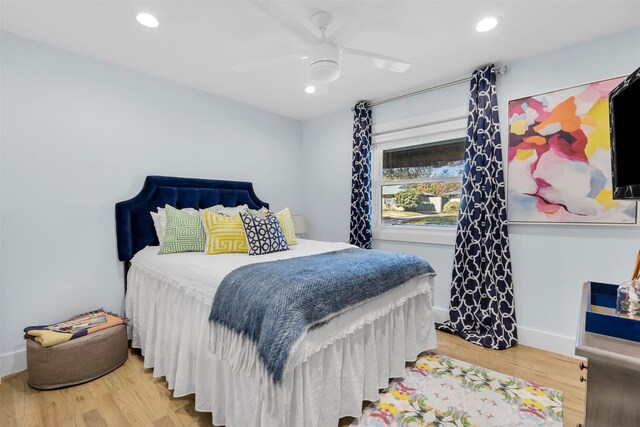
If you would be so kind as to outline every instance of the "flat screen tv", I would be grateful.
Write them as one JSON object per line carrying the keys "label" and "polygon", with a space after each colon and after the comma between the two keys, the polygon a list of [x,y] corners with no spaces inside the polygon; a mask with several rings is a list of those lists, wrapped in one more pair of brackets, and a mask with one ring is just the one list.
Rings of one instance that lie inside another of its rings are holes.
{"label": "flat screen tv", "polygon": [[613,90],[609,95],[612,172],[613,194],[613,199],[625,199],[640,200],[640,67]]}

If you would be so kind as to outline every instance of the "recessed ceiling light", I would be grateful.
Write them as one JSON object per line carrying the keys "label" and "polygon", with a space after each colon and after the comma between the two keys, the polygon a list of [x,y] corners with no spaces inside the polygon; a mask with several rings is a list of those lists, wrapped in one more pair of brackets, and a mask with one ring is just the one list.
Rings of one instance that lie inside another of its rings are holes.
{"label": "recessed ceiling light", "polygon": [[493,17],[488,17],[479,21],[476,26],[476,31],[481,32],[486,32],[491,30],[495,28],[498,24],[499,23],[497,18]]}
{"label": "recessed ceiling light", "polygon": [[304,88],[305,93],[310,94],[314,94],[316,91],[316,87],[312,85],[309,85]]}
{"label": "recessed ceiling light", "polygon": [[159,22],[157,18],[154,16],[148,13],[137,13],[136,18],[137,22],[146,27],[153,28],[155,28],[159,26]]}

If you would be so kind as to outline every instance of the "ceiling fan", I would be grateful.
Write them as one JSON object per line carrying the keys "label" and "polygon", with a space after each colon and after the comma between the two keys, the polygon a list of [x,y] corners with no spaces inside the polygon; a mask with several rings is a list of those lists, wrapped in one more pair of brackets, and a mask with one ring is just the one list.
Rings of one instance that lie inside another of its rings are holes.
{"label": "ceiling fan", "polygon": [[370,59],[372,67],[401,73],[406,71],[412,64],[407,61],[375,53],[344,47],[345,43],[354,37],[367,27],[375,24],[388,15],[390,9],[405,1],[380,2],[378,7],[369,7],[353,22],[347,23],[328,37],[326,33],[332,19],[332,15],[324,11],[314,13],[310,18],[313,25],[319,32],[319,37],[314,34],[303,25],[269,0],[248,0],[255,6],[268,15],[281,26],[309,46],[308,50],[291,53],[270,58],[236,65],[231,68],[238,72],[244,72],[284,63],[307,60],[308,64],[308,76],[311,81],[322,84],[332,82],[338,79],[341,73],[341,55],[350,55]]}

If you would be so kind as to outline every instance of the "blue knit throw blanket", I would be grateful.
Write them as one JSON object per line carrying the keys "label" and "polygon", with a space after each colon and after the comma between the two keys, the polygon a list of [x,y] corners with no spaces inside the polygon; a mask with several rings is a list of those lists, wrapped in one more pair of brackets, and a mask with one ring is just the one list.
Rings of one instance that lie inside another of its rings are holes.
{"label": "blue knit throw blanket", "polygon": [[299,339],[305,335],[308,329],[348,309],[395,288],[413,278],[435,272],[424,259],[412,255],[354,248],[334,252],[243,266],[231,272],[224,278],[215,295],[209,319],[250,340],[255,343],[259,356],[275,383],[281,381],[290,351]]}

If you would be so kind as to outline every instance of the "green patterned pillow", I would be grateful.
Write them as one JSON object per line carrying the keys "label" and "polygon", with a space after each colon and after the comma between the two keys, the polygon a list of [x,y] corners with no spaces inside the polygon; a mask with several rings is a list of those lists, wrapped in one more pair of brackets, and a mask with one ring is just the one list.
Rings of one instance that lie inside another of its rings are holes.
{"label": "green patterned pillow", "polygon": [[185,252],[204,252],[206,237],[202,224],[200,212],[194,213],[190,213],[179,210],[169,205],[165,205],[165,211],[167,218],[167,222],[164,240],[160,249],[159,254],[167,254]]}

